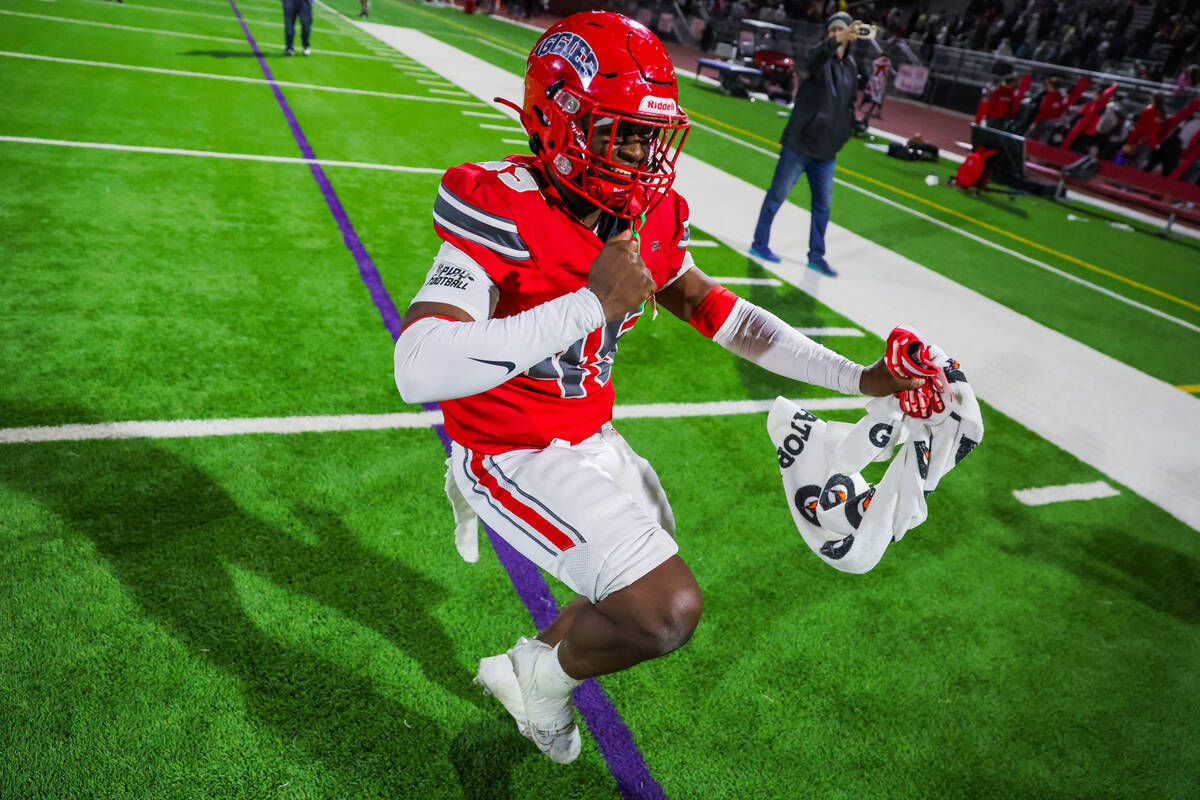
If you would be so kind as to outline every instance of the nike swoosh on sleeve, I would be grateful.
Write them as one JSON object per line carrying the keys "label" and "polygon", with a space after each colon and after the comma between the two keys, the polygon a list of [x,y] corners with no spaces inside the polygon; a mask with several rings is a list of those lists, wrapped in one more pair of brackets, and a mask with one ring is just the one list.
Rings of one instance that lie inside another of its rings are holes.
{"label": "nike swoosh on sleeve", "polygon": [[468,357],[472,360],[482,363],[503,367],[507,372],[511,372],[515,371],[516,366],[514,362],[508,361],[497,361]]}

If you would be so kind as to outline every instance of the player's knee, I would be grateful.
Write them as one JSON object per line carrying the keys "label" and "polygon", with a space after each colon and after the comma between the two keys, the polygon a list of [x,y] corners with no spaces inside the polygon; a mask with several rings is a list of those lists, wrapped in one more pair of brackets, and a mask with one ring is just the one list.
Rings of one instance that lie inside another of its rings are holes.
{"label": "player's knee", "polygon": [[654,628],[651,632],[653,639],[656,656],[665,655],[683,646],[691,637],[699,623],[702,613],[702,596],[698,587],[693,586],[678,589],[664,600]]}

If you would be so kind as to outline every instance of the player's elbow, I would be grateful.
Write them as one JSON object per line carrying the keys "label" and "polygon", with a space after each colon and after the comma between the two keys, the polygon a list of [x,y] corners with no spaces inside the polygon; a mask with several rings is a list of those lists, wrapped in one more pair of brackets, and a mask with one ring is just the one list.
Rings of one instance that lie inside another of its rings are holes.
{"label": "player's elbow", "polygon": [[396,385],[402,398],[406,403],[417,404],[436,402],[439,398],[429,391],[427,386],[423,386],[421,382],[412,380],[411,376],[404,374],[398,369],[395,375]]}
{"label": "player's elbow", "polygon": [[402,334],[397,341],[394,353],[394,381],[401,397],[406,403],[418,404],[439,401],[447,398],[437,396],[435,381],[429,380],[430,371],[422,368],[419,343],[413,337]]}

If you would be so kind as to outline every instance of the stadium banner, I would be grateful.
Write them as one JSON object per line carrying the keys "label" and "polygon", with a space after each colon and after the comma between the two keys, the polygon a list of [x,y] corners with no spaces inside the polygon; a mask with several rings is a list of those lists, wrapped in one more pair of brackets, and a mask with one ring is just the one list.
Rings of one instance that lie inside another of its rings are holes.
{"label": "stadium banner", "polygon": [[917,65],[902,65],[898,69],[894,79],[895,88],[908,93],[917,94],[923,94],[928,76],[928,68]]}

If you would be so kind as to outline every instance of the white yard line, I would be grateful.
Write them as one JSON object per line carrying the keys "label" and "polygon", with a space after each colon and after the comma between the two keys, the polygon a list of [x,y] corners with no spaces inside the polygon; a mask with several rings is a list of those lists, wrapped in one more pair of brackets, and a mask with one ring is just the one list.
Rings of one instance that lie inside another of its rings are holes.
{"label": "white yard line", "polygon": [[[200,78],[252,84],[264,84],[328,92],[389,98],[393,99],[475,106],[480,104],[472,100],[442,98],[377,91],[309,84],[278,80],[270,81],[266,79],[179,70],[48,56],[8,51],[0,51],[0,57],[6,57],[53,62],[78,66],[113,69],[186,77]],[[464,93],[459,93],[464,97],[470,97]]]}
{"label": "white yard line", "polygon": [[1121,493],[1104,481],[1041,487],[1013,491],[1014,497],[1023,504],[1030,506],[1036,506],[1068,501],[1091,500],[1117,496]]}
{"label": "white yard line", "polygon": [[6,142],[89,149],[133,152],[168,155],[307,165],[317,164],[323,167],[339,167],[437,175],[443,175],[446,168],[412,167],[408,166],[280,156],[229,153],[148,146],[127,145],[108,143],[73,141],[0,135],[0,142]]}
{"label": "white yard line", "polygon": [[[158,438],[185,438],[261,434],[294,434],[299,433],[424,428],[443,423],[441,411],[403,413],[219,419],[201,420],[139,421],[19,427],[0,429],[0,444],[7,444],[106,439]],[[756,414],[769,412],[774,400],[647,404],[615,406],[614,419],[673,418]],[[868,398],[859,397],[798,399],[794,401],[809,410],[850,410],[864,408]]]}
{"label": "white yard line", "polygon": [[464,115],[482,118],[493,119],[501,119],[499,120],[507,119],[504,115],[486,112],[473,111],[469,110],[465,110],[461,112]]}
{"label": "white yard line", "polygon": [[688,245],[689,248],[700,247],[717,247],[721,246],[721,243],[710,240],[700,240],[690,239]]}
{"label": "white yard line", "polygon": [[514,139],[504,138],[500,140],[502,143],[524,145],[528,145],[529,141],[528,139]]}
{"label": "white yard line", "polygon": [[[490,14],[489,17],[496,20],[510,24],[514,26],[539,33],[544,33],[544,29],[534,25],[509,18],[499,14]],[[528,54],[522,54],[523,59]]]}
{"label": "white yard line", "polygon": [[486,123],[480,123],[479,128],[514,133],[525,133],[524,128],[515,128],[508,126],[497,125]]}
{"label": "white yard line", "polygon": [[[918,309],[920,330],[960,359],[979,396],[1000,411],[1161,507],[1190,526],[1200,529],[1200,493],[1194,489],[1195,454],[1200,451],[1200,399],[1082,344],[833,223],[826,232],[831,251],[839,254],[842,277],[828,281],[791,258],[771,270],[880,338]],[[685,154],[679,158],[677,188],[690,201],[693,224],[739,251],[747,250],[763,195],[762,189]],[[490,103],[493,97],[523,98],[522,78],[415,30],[370,23],[355,24]],[[810,215],[789,202],[780,211],[775,224],[781,252],[805,252]]]}
{"label": "white yard line", "polygon": [[475,37],[475,40],[479,43],[524,60],[528,57],[528,53],[516,50],[512,48],[492,42],[481,37]]}
{"label": "white yard line", "polygon": [[[234,38],[149,28],[55,16],[0,9],[0,15],[5,15],[110,29],[219,42],[230,43],[246,46],[248,41],[244,38]],[[383,57],[340,51],[314,49],[313,54],[385,61],[390,60]]]}

